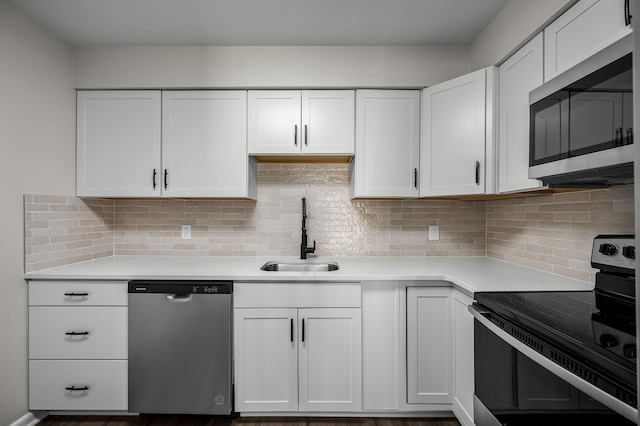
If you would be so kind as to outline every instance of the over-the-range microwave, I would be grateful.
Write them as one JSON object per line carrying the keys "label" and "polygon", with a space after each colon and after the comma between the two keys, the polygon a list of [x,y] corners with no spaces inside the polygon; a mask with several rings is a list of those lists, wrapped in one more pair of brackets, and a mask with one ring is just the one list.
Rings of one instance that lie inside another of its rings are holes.
{"label": "over-the-range microwave", "polygon": [[529,178],[538,178],[551,187],[594,187],[633,183],[633,80],[632,61],[633,41],[631,36],[627,36],[530,92],[530,131]]}

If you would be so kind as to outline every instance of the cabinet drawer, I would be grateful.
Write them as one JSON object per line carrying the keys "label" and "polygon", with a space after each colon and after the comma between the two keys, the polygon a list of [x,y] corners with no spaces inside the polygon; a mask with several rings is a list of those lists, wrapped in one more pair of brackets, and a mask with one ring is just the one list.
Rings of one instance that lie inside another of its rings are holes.
{"label": "cabinet drawer", "polygon": [[[128,393],[127,380],[127,361],[57,361],[31,360],[29,364],[29,409],[34,410],[127,410]],[[85,390],[67,390],[72,387],[78,389],[89,388]]]}
{"label": "cabinet drawer", "polygon": [[99,282],[89,281],[30,281],[29,286],[29,304],[32,306],[44,305],[59,306],[95,306],[99,305],[126,306],[128,298],[127,289],[127,282],[121,281],[103,281]]}
{"label": "cabinet drawer", "polygon": [[301,307],[361,307],[361,288],[360,283],[312,283],[291,282],[287,283],[234,283],[234,307],[239,308],[251,308],[268,307],[272,308]]}
{"label": "cabinet drawer", "polygon": [[127,323],[128,311],[126,307],[56,307],[41,306],[29,308],[29,359],[127,359]]}

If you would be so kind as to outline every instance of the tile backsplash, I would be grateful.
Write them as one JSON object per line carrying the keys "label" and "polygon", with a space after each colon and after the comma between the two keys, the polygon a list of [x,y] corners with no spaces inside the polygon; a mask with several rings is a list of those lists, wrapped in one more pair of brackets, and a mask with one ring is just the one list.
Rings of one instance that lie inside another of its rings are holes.
{"label": "tile backsplash", "polygon": [[556,194],[534,197],[487,201],[487,256],[548,271],[562,275],[587,281],[594,279],[593,270],[590,266],[590,256],[593,238],[599,234],[634,234],[634,189],[632,185],[608,189]]}
{"label": "tile backsplash", "polygon": [[[317,240],[317,255],[333,256],[488,256],[588,281],[593,274],[588,262],[592,238],[599,233],[633,233],[633,186],[535,197],[485,201],[414,200],[351,200],[349,196],[349,166],[345,164],[262,164],[258,168],[258,200],[170,199],[126,199],[104,200],[32,195],[25,195],[25,247],[27,272],[112,255],[247,256],[298,256],[301,237],[301,197],[307,197],[307,228],[310,242]],[[439,225],[440,239],[432,242],[428,238],[429,225]],[[191,225],[192,239],[181,239],[181,225]]]}
{"label": "tile backsplash", "polygon": [[[259,164],[258,180],[258,200],[117,200],[115,204],[115,255],[130,255],[261,256],[298,256],[301,239],[301,197],[307,197],[307,229],[310,243],[317,240],[316,254],[336,256],[455,255],[473,256],[485,254],[485,203],[476,201],[463,202],[416,200],[349,200],[349,167],[345,164]],[[428,241],[428,225],[440,225],[441,240]],[[182,224],[192,225],[192,240],[181,240]]]}
{"label": "tile backsplash", "polygon": [[72,196],[30,195],[26,194],[24,198],[25,242],[25,271],[30,272],[44,269],[114,255],[113,240],[114,204],[112,200],[82,199]]}

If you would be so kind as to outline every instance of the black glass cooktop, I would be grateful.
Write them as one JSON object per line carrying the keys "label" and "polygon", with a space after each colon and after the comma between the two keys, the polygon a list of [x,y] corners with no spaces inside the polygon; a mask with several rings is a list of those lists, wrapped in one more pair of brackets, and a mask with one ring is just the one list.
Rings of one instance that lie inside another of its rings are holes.
{"label": "black glass cooktop", "polygon": [[563,351],[623,381],[635,389],[636,365],[635,340],[635,306],[627,302],[615,300],[592,291],[584,292],[553,292],[512,292],[476,293],[475,298],[478,304]]}

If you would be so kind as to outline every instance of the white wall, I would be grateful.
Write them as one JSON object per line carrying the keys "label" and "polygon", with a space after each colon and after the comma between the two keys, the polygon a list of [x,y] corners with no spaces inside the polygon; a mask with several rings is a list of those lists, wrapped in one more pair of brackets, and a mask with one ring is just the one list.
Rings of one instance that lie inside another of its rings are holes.
{"label": "white wall", "polygon": [[75,190],[75,94],[73,88],[73,53],[68,47],[52,38],[39,26],[4,1],[0,0],[0,128],[0,222],[0,393],[0,425],[8,425],[27,413],[27,286],[23,278],[23,193],[73,194]]}
{"label": "white wall", "polygon": [[528,39],[535,34],[549,21],[557,16],[578,0],[510,0],[474,41],[470,50],[470,68],[474,70],[500,63]]}
{"label": "white wall", "polygon": [[358,47],[354,46],[308,47],[285,46],[275,47],[160,46],[128,46],[120,47],[108,46],[80,48],[77,52],[75,84],[77,88],[172,88],[227,87],[248,88],[273,87],[425,87],[467,73],[469,69],[469,47],[424,46]]}

